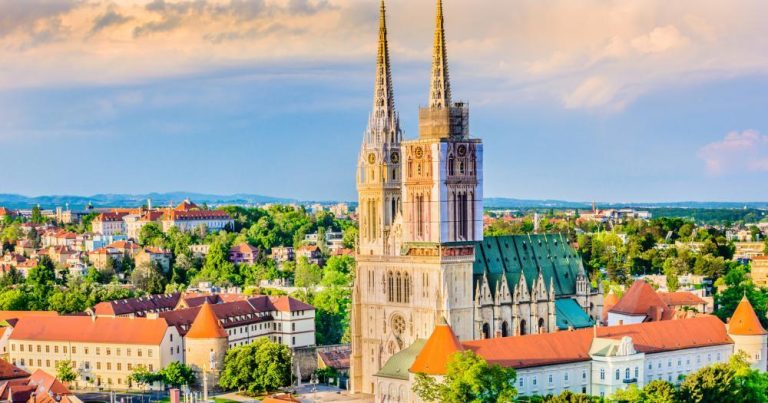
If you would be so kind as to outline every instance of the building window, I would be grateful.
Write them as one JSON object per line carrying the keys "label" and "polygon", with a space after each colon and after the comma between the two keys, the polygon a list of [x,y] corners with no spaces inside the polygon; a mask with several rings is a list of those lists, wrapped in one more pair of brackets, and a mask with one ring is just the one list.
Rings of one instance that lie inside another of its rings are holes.
{"label": "building window", "polygon": [[649,362],[648,366],[648,370],[652,370],[652,363]]}
{"label": "building window", "polygon": [[605,369],[600,369],[600,380],[605,380]]}
{"label": "building window", "polygon": [[535,386],[537,385],[537,378],[535,375],[532,379],[532,385]]}
{"label": "building window", "polygon": [[615,374],[615,379],[618,380],[620,379],[620,370],[618,369],[616,369]]}
{"label": "building window", "polygon": [[522,388],[523,388],[525,383],[524,378],[525,377],[520,377],[519,380],[519,387]]}
{"label": "building window", "polygon": [[551,384],[553,383],[553,378],[552,374],[548,374],[548,383]]}
{"label": "building window", "polygon": [[625,370],[625,379],[630,379],[630,370],[631,369],[627,368]]}
{"label": "building window", "polygon": [[587,372],[588,371],[584,370],[582,372],[582,378],[584,381],[587,377]]}
{"label": "building window", "polygon": [[635,367],[634,370],[634,376],[636,379],[639,378],[639,367]]}
{"label": "building window", "polygon": [[567,372],[565,372],[564,377],[564,381],[566,381],[566,383],[569,379],[569,373]]}

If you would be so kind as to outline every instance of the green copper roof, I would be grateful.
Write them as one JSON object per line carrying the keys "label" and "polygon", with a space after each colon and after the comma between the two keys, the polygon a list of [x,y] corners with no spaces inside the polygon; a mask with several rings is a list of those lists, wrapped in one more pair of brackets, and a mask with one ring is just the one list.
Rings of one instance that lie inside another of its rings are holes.
{"label": "green copper roof", "polygon": [[484,273],[488,276],[489,284],[493,293],[497,283],[502,277],[506,277],[511,291],[519,280],[521,273],[524,273],[529,290],[538,277],[539,270],[541,270],[546,286],[550,286],[550,279],[553,279],[556,296],[572,295],[576,293],[576,277],[581,267],[581,259],[576,252],[568,243],[567,238],[559,234],[543,234],[541,235],[524,235],[489,237],[478,243],[475,255],[474,272],[475,282],[480,281]]}
{"label": "green copper roof", "polygon": [[392,356],[375,376],[395,379],[408,380],[410,368],[427,341],[423,339],[418,339],[407,348],[399,352]]}
{"label": "green copper roof", "polygon": [[559,299],[555,301],[556,317],[556,323],[558,328],[562,330],[567,330],[570,326],[576,329],[590,327],[594,326],[594,322],[581,307],[576,300],[569,298]]}

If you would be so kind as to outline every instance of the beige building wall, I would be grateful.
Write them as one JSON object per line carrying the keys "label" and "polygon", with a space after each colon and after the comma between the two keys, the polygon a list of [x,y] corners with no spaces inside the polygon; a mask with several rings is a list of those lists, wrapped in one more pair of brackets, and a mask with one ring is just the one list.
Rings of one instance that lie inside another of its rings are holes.
{"label": "beige building wall", "polygon": [[161,344],[120,344],[81,342],[72,342],[65,340],[39,341],[15,340],[9,341],[9,357],[11,363],[29,372],[41,369],[53,375],[57,374],[56,365],[61,361],[72,360],[78,377],[74,384],[75,388],[84,387],[102,386],[106,388],[119,389],[137,388],[130,384],[129,377],[135,369],[142,366],[153,372],[163,368],[172,362],[184,362],[183,342],[175,327],[169,327]]}

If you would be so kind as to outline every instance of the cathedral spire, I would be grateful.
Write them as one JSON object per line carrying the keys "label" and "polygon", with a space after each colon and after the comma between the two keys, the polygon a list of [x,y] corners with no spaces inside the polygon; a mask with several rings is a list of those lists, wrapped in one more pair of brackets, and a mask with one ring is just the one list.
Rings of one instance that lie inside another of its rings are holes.
{"label": "cathedral spire", "polygon": [[430,108],[442,108],[449,107],[451,103],[451,93],[447,57],[442,0],[437,0],[436,28],[434,38],[432,76],[430,96]]}
{"label": "cathedral spire", "polygon": [[376,79],[375,83],[373,117],[374,121],[383,128],[393,121],[395,114],[394,96],[391,73],[387,34],[385,1],[381,0],[380,11],[379,32],[377,62]]}

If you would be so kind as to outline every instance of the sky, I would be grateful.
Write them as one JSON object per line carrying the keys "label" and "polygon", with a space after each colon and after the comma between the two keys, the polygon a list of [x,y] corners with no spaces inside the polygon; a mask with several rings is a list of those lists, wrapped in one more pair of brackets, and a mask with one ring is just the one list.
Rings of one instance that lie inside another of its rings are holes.
{"label": "sky", "polygon": [[[185,191],[224,194],[247,193],[315,200],[355,200],[355,163],[371,108],[378,29],[378,0],[0,0],[0,192],[30,195]],[[578,0],[444,0],[453,99],[469,102],[472,136],[484,139],[485,197],[584,201],[768,201],[768,75],[768,2],[761,0]],[[387,0],[388,24],[396,101],[406,138],[416,138],[418,107],[427,103],[435,0]]]}

